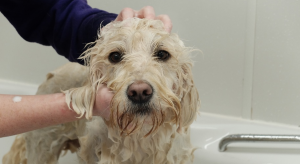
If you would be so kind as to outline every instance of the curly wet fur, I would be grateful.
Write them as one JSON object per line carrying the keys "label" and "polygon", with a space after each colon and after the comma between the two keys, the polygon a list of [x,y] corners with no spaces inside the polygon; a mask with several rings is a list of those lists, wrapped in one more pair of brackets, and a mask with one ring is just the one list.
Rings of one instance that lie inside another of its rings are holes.
{"label": "curly wet fur", "polygon": [[[81,57],[87,62],[88,68],[77,64],[70,63],[47,75],[47,80],[39,88],[38,94],[54,93],[63,90],[66,95],[66,102],[73,108],[75,112],[87,118],[74,122],[45,128],[20,135],[16,140],[14,144],[20,144],[27,148],[17,149],[13,147],[3,160],[3,164],[20,163],[24,160],[31,164],[56,163],[62,150],[71,148],[71,140],[78,140],[80,144],[80,149],[73,145],[72,150],[76,150],[81,163],[115,164],[122,163],[164,164],[169,163],[183,164],[192,163],[194,149],[190,142],[189,125],[194,121],[199,105],[199,99],[197,90],[194,85],[191,69],[192,63],[190,56],[191,49],[186,47],[176,34],[170,34],[164,31],[162,22],[155,20],[147,20],[134,18],[121,22],[113,22],[102,29],[98,39]],[[147,107],[148,113],[134,112],[143,108],[132,104],[126,96],[127,86],[137,81],[145,81],[153,87],[153,96]],[[111,117],[108,122],[98,117],[92,117],[92,111],[96,91],[99,84],[106,84],[115,93],[111,103]],[[111,63],[108,58],[109,54],[116,51],[123,54],[123,60],[119,63]],[[171,56],[167,61],[159,61],[155,55],[158,50],[168,51]],[[10,160],[17,155],[21,157],[19,161]]]}

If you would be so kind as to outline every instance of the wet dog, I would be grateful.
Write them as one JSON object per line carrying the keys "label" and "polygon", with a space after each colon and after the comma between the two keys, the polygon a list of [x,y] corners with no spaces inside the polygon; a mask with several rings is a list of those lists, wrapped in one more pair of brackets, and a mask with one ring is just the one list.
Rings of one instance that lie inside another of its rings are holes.
{"label": "wet dog", "polygon": [[[192,49],[185,46],[176,34],[165,32],[162,21],[133,18],[122,22],[112,22],[102,29],[99,37],[81,57],[86,61],[87,66],[71,63],[64,66],[47,75],[47,80],[39,87],[38,94],[46,94],[64,91],[68,105],[72,107],[76,113],[86,117],[75,122],[49,127],[18,135],[10,151],[3,159],[3,164],[17,164],[21,163],[36,164],[56,164],[62,150],[69,150],[76,152],[81,163],[116,164],[122,163],[135,164],[183,164],[192,163],[194,148],[190,142],[190,135],[189,126],[195,120],[200,100],[194,84],[191,70],[192,62],[190,55]],[[95,95],[99,84],[105,84],[112,90],[114,94],[110,107],[111,112],[109,120],[105,120],[100,117],[92,117],[92,111],[95,99]]]}

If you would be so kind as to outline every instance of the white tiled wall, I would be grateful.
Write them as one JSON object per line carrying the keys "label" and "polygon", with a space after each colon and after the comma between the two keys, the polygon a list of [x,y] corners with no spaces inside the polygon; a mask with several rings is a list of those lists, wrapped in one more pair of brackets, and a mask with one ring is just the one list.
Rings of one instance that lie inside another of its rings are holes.
{"label": "white tiled wall", "polygon": [[[136,9],[149,5],[153,6],[158,14],[168,14],[171,18],[174,26],[173,32],[178,33],[185,42],[187,46],[191,46],[202,50],[204,52],[195,57],[195,67],[193,71],[202,102],[201,111],[228,115],[250,119],[258,119],[299,125],[300,111],[296,109],[300,106],[299,96],[300,92],[300,79],[297,75],[300,69],[300,56],[299,52],[300,42],[300,1],[292,0],[201,0],[193,1],[153,0],[149,1],[133,0],[129,1],[117,0],[105,1],[89,0],[89,4],[94,7],[117,13],[124,7],[130,7]],[[21,39],[4,17],[0,14],[0,79],[19,81],[34,84],[40,83],[44,78],[47,72],[66,62],[64,58],[56,55],[52,48],[26,42]]]}
{"label": "white tiled wall", "polygon": [[32,43],[27,42],[20,37],[17,32],[11,24],[6,20],[4,16],[0,12],[0,79],[8,80],[27,83],[34,84],[38,84],[42,82],[45,78],[46,73],[67,62],[67,60],[60,56],[56,54],[53,48]]}
{"label": "white tiled wall", "polygon": [[276,122],[282,122],[290,124],[300,125],[300,44],[300,0],[290,0],[286,1],[282,0],[264,0],[262,1],[257,1],[257,17],[256,24],[255,47],[255,52],[253,90],[253,119],[266,120]]}

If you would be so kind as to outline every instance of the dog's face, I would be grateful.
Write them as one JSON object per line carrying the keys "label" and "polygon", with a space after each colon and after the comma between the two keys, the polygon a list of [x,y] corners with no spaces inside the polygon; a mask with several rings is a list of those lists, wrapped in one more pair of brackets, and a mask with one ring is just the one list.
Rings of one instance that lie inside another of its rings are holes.
{"label": "dog's face", "polygon": [[147,20],[134,18],[121,22],[114,22],[108,25],[101,31],[100,38],[96,41],[94,46],[87,51],[84,57],[89,61],[92,87],[96,88],[98,84],[106,84],[115,93],[111,105],[111,120],[107,122],[110,127],[118,127],[121,133],[129,134],[145,129],[145,135],[149,135],[164,123],[177,124],[178,130],[191,124],[195,117],[199,103],[198,93],[194,85],[191,70],[192,63],[189,54],[191,49],[185,47],[183,43],[176,34],[171,34],[165,31],[161,21],[153,20]]}

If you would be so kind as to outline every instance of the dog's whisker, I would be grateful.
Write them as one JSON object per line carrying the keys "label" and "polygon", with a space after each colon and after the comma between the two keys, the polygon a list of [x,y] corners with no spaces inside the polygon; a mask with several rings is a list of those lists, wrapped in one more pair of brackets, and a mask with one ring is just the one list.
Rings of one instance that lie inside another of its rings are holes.
{"label": "dog's whisker", "polygon": [[152,133],[158,128],[157,125],[158,118],[157,117],[156,112],[153,112],[152,118],[152,122],[153,124],[151,129],[150,130],[145,136],[146,137],[150,135]]}
{"label": "dog's whisker", "polygon": [[[120,125],[118,120],[121,118],[119,118],[120,114],[119,116],[119,110],[120,106],[119,108],[120,103],[118,103],[116,107],[116,118],[117,116],[116,120],[117,118],[117,123],[120,128]],[[113,111],[110,113],[112,113],[111,115],[111,119],[114,123],[114,115],[115,115]],[[115,124],[112,125],[115,126]]]}
{"label": "dog's whisker", "polygon": [[162,117],[160,124],[161,126],[162,124],[163,123],[165,119],[165,115],[162,109],[161,103],[159,100],[159,110],[161,114],[161,119]]}
{"label": "dog's whisker", "polygon": [[135,125],[133,128],[127,135],[129,135],[133,133],[135,133],[133,132],[139,128],[137,128],[138,126],[137,127],[138,120],[135,120],[137,121],[133,124]]}
{"label": "dog's whisker", "polygon": [[[133,119],[130,117],[130,119],[123,119],[119,121],[123,123],[120,125],[122,125],[121,129],[122,127],[122,131],[125,131],[130,124],[130,122],[131,124]],[[127,114],[124,116],[127,116],[127,118],[129,118],[128,115]],[[126,126],[123,126],[124,125]]]}
{"label": "dog's whisker", "polygon": [[161,119],[162,117],[160,124],[161,126],[165,120],[165,115],[163,111],[161,110],[160,109],[161,115]]}

